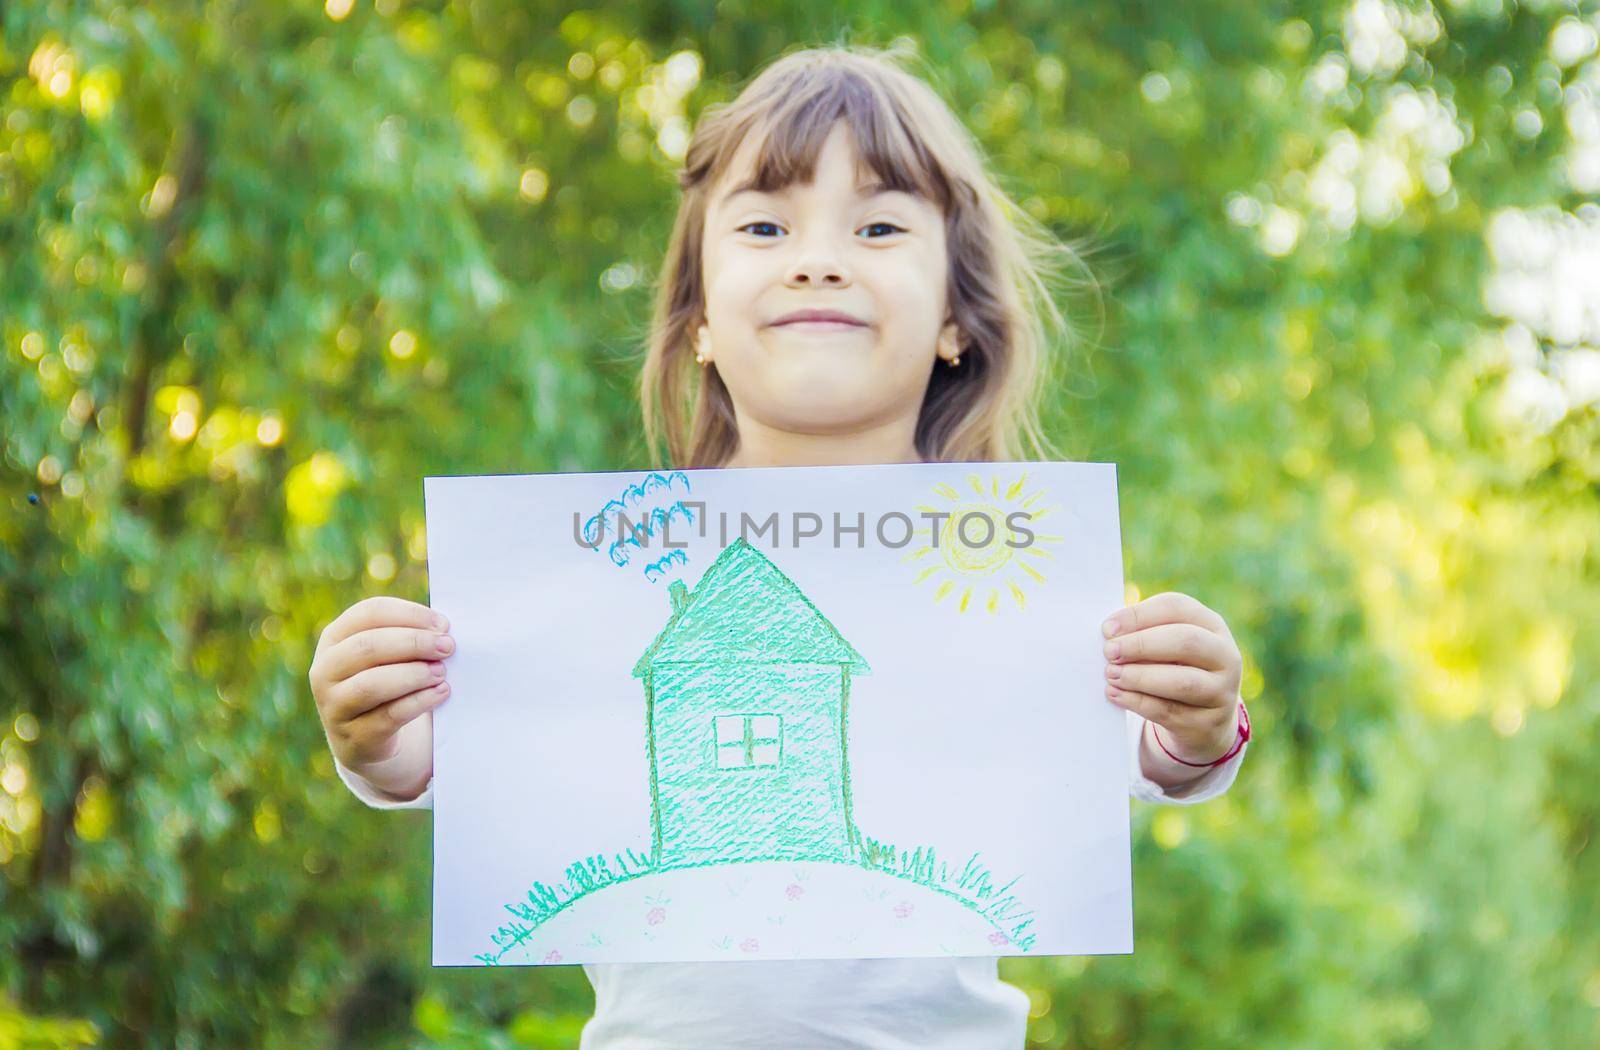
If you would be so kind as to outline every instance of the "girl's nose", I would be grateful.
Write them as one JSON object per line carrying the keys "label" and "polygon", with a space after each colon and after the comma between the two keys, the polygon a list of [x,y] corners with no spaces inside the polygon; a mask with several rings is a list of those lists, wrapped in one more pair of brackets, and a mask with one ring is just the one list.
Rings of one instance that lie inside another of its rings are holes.
{"label": "girl's nose", "polygon": [[805,251],[790,266],[786,275],[786,282],[792,286],[808,287],[825,286],[842,286],[849,283],[849,273],[832,252],[812,248]]}

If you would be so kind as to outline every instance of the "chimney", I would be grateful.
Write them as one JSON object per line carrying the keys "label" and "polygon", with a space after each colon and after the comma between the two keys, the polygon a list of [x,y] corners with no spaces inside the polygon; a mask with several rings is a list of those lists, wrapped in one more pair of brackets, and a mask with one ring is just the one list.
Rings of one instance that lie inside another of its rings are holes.
{"label": "chimney", "polygon": [[674,616],[679,614],[688,603],[688,592],[682,580],[672,580],[669,585],[669,596]]}

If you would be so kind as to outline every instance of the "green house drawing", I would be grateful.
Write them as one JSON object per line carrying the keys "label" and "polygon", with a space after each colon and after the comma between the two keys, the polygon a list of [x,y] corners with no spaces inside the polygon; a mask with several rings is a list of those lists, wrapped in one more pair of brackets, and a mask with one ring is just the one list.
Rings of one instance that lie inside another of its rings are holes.
{"label": "green house drawing", "polygon": [[856,860],[861,839],[853,821],[847,740],[851,676],[871,673],[867,663],[787,576],[741,537],[722,551],[690,593],[680,580],[669,584],[670,616],[631,671],[644,682],[654,858],[657,869],[764,860]]}

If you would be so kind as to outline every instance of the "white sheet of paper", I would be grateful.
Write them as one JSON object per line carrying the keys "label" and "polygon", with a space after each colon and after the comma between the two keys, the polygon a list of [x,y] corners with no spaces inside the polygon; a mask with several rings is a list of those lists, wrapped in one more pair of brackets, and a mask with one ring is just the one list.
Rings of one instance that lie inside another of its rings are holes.
{"label": "white sheet of paper", "polygon": [[451,698],[434,713],[434,965],[455,965],[957,955],[1107,954],[1133,950],[1126,713],[1104,698],[1101,622],[1125,602],[1114,464],[1045,462],[720,469],[425,478],[430,602],[452,622]]}

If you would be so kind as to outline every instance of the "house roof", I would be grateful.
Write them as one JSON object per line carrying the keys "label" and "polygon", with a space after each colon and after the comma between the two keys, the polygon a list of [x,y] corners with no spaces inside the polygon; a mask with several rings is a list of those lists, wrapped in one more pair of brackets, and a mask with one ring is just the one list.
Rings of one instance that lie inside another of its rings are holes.
{"label": "house roof", "polygon": [[692,593],[678,580],[671,583],[672,609],[670,619],[636,663],[632,675],[642,678],[651,666],[662,663],[713,662],[826,663],[847,665],[857,674],[871,673],[867,663],[787,576],[741,536],[728,546],[707,569]]}

